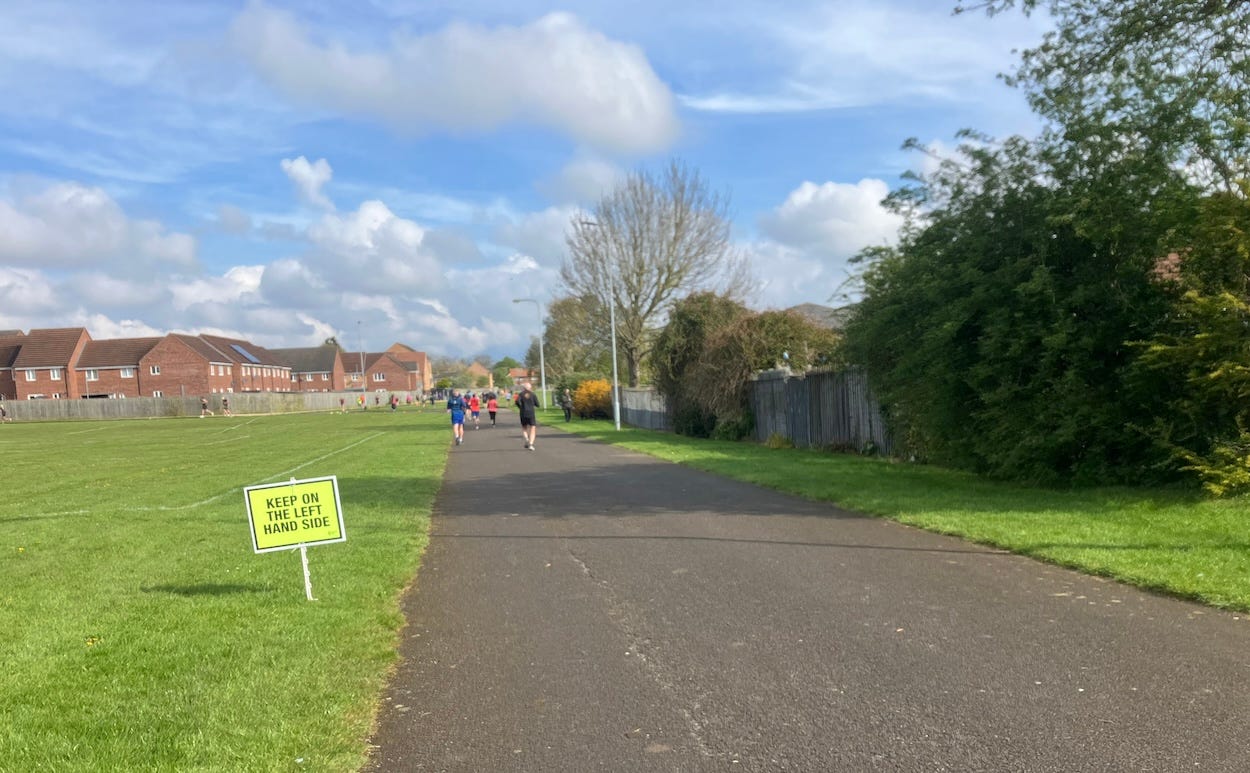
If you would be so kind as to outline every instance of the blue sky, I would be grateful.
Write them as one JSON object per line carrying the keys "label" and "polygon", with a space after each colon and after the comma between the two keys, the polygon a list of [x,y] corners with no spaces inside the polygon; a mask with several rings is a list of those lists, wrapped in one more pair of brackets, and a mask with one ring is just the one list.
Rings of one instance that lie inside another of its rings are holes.
{"label": "blue sky", "polygon": [[846,260],[864,246],[892,241],[898,222],[878,202],[925,160],[899,150],[908,136],[949,147],[960,127],[996,134],[1034,134],[1039,126],[1021,96],[996,80],[1045,30],[1044,18],[951,16],[952,0],[765,0],[586,2],[557,6],[523,0],[128,1],[0,3],[0,329],[83,325],[97,338],[207,332],[247,338],[266,347],[315,345],[334,334],[349,348],[383,349],[397,340],[438,355],[521,355],[537,327],[533,305],[510,303],[515,297],[556,298],[566,224],[632,169],[653,170],[680,158],[731,199],[735,246],[748,255],[757,286],[749,302],[758,309],[829,302],[850,274]]}

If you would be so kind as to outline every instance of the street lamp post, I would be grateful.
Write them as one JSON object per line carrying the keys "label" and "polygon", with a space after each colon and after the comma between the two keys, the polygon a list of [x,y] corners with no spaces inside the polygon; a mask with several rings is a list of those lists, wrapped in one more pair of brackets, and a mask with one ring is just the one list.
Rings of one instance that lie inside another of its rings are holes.
{"label": "street lamp post", "polygon": [[[621,427],[620,414],[619,389],[615,316],[615,273],[609,266],[609,302],[611,341],[612,365],[612,397],[614,426],[616,431],[620,431]],[[599,223],[581,219],[580,223],[585,226],[599,228]]]}
{"label": "street lamp post", "polygon": [[545,362],[543,340],[542,309],[541,305],[536,299],[526,298],[521,298],[517,299],[513,299],[513,303],[534,303],[538,317],[539,329],[538,340],[540,352],[540,366],[541,390],[543,395],[542,406],[545,410],[547,407],[547,391],[545,375]]}
{"label": "street lamp post", "polygon": [[365,369],[364,362],[365,358],[363,336],[361,325],[361,321],[358,320],[358,337],[360,345],[360,370],[361,390],[363,394],[366,390]]}

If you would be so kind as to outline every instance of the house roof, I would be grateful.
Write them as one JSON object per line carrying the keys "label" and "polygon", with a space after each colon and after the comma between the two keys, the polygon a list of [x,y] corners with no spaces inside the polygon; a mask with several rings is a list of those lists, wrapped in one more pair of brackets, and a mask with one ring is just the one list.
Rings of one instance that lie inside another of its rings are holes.
{"label": "house roof", "polygon": [[[359,352],[343,352],[342,357],[346,371],[355,374],[360,371],[362,354]],[[367,370],[371,361],[370,357],[374,355],[364,354],[365,368]]]}
{"label": "house roof", "polygon": [[163,339],[159,337],[136,338],[88,341],[78,361],[77,369],[137,366],[142,358]]}
{"label": "house roof", "polygon": [[510,378],[522,378],[530,375],[532,371],[528,368],[520,367],[509,368],[508,374]]}
{"label": "house roof", "polygon": [[283,368],[290,368],[273,355],[269,350],[245,340],[205,334],[199,336],[228,357],[231,362],[241,365],[254,365]]}
{"label": "house roof", "polygon": [[289,366],[293,373],[333,373],[335,360],[339,353],[339,349],[334,346],[323,346],[312,347],[272,349],[268,351],[280,361]]}
{"label": "house roof", "polygon": [[81,338],[87,334],[86,329],[81,327],[73,328],[43,329],[32,330],[22,341],[20,349],[13,363],[14,368],[34,368],[67,367]]}
{"label": "house roof", "polygon": [[178,333],[171,333],[168,337],[180,341],[210,363],[227,364],[234,362],[232,358],[219,350],[198,336]]}
{"label": "house roof", "polygon": [[0,369],[7,369],[11,368],[19,353],[25,336],[19,331],[2,331],[0,334]]}

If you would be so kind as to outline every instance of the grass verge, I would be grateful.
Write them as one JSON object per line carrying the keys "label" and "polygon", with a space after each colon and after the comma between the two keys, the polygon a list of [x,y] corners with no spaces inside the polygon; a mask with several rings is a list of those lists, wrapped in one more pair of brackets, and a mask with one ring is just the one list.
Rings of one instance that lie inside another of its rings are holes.
{"label": "grass verge", "polygon": [[[396,655],[400,592],[414,575],[427,536],[430,507],[441,480],[448,447],[443,412],[409,410],[85,423],[8,424],[0,427],[6,493],[0,504],[0,769],[29,771],[264,770],[346,771],[361,767],[381,690]],[[305,601],[299,552],[252,553],[242,486],[327,475],[338,477],[347,542],[308,549],[315,602]]]}
{"label": "grass verge", "polygon": [[797,449],[771,449],[757,444],[702,440],[667,433],[625,428],[618,433],[609,421],[575,421],[569,424],[548,415],[547,424],[706,471],[931,530],[957,536],[1147,588],[1238,611],[1250,611],[1250,498],[1213,500],[1175,491],[1123,488],[1072,490],[1037,489],[990,481],[956,471],[873,458]]}

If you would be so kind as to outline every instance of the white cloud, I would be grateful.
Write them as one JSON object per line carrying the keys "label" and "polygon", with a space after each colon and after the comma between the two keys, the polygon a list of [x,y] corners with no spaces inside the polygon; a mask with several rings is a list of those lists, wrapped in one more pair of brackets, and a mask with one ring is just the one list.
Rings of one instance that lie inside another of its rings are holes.
{"label": "white cloud", "polygon": [[[1009,69],[1015,62],[1014,50],[1037,44],[1049,23],[1045,15],[1004,14],[991,19],[982,14],[951,15],[949,4],[929,2],[913,8],[906,4],[855,0],[802,9],[766,21],[752,15],[748,22],[759,26],[747,39],[765,38],[771,43],[772,63],[757,62],[757,77],[770,83],[753,89],[731,88],[684,95],[681,101],[695,109],[715,112],[778,113],[875,105],[905,100],[973,103],[983,99],[985,90],[998,88],[1015,109],[1025,109],[1021,100],[1008,99],[1009,91],[995,80],[997,73]],[[774,67],[771,79],[760,77],[766,63]]]}
{"label": "white cloud", "polygon": [[883,208],[881,202],[890,191],[884,180],[864,179],[855,184],[828,182],[821,184],[806,181],[790,193],[783,204],[761,219],[761,230],[779,243],[832,259],[845,260],[866,246],[889,243],[896,239],[903,218]]}
{"label": "white cloud", "polygon": [[264,272],[264,266],[255,265],[251,266],[237,266],[228,270],[220,277],[212,277],[170,282],[173,308],[182,311],[198,306],[208,306],[225,308],[256,295]]}
{"label": "white cloud", "polygon": [[595,159],[581,159],[568,163],[557,175],[540,183],[537,189],[552,200],[559,203],[586,204],[594,203],[612,190],[626,174],[619,167],[609,162]]}
{"label": "white cloud", "polygon": [[311,163],[302,155],[295,159],[282,159],[281,169],[296,186],[301,198],[305,201],[323,209],[334,210],[334,205],[321,190],[332,179],[332,170],[328,162],[323,158]]}
{"label": "white cloud", "polygon": [[158,221],[129,218],[118,204],[104,190],[74,182],[59,182],[0,201],[0,261],[13,265],[59,268],[92,266],[102,259],[112,259],[114,263],[139,273],[154,267],[169,269],[190,269],[195,267],[197,243],[193,236],[169,231]]}
{"label": "white cloud", "polygon": [[559,206],[520,215],[499,225],[493,234],[495,241],[516,251],[532,257],[545,267],[558,268],[567,254],[565,238],[569,222],[578,210],[570,206]]}
{"label": "white cloud", "polygon": [[306,105],[374,118],[402,131],[422,133],[435,129],[485,132],[516,121],[562,130],[580,142],[618,152],[653,152],[667,147],[678,134],[672,95],[650,66],[640,47],[613,40],[586,27],[573,15],[555,12],[523,26],[488,27],[457,23],[425,36],[394,35],[389,49],[352,51],[340,38],[321,43],[291,14],[254,0],[234,19],[232,39],[262,78],[283,94]]}
{"label": "white cloud", "polygon": [[741,246],[752,265],[756,267],[756,283],[748,300],[749,304],[758,308],[773,309],[786,308],[803,303],[812,303],[839,306],[848,300],[842,296],[850,285],[852,273],[846,262],[832,261],[808,252],[774,242],[762,241]]}
{"label": "white cloud", "polygon": [[343,215],[328,214],[309,228],[307,234],[314,247],[314,252],[307,257],[310,265],[340,286],[376,293],[392,292],[399,293],[440,285],[442,267],[437,257],[429,252],[424,245],[425,229],[415,222],[397,216],[382,201],[370,200],[362,203],[355,212]]}
{"label": "white cloud", "polygon": [[49,317],[44,316],[57,310],[61,302],[56,289],[42,273],[32,270],[0,266],[0,328],[9,329],[27,328],[33,326],[44,326],[38,321]]}
{"label": "white cloud", "polygon": [[165,335],[168,331],[154,327],[140,320],[128,319],[115,320],[103,314],[95,313],[75,315],[65,323],[69,326],[82,326],[88,329],[93,339],[100,340],[123,338],[148,337],[157,337]]}

